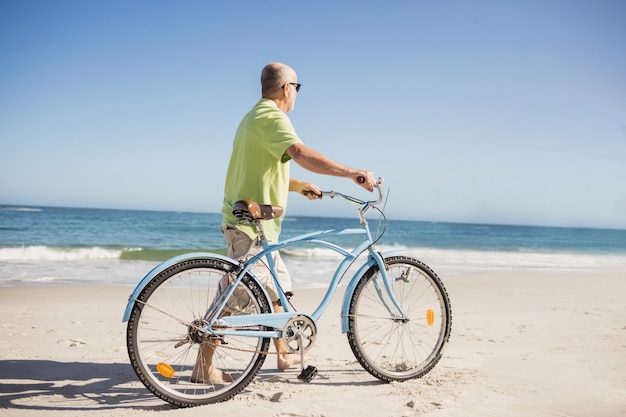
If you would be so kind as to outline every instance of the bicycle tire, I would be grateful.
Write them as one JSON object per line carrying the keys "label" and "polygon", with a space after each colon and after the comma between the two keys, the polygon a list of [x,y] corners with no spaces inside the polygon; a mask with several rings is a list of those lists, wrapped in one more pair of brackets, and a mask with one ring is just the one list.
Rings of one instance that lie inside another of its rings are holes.
{"label": "bicycle tire", "polygon": [[[156,396],[178,407],[187,407],[226,401],[244,389],[256,376],[262,365],[269,347],[269,338],[225,336],[219,339],[212,339],[216,347],[212,356],[214,366],[226,373],[233,381],[221,383],[192,381],[192,373],[201,348],[202,340],[207,341],[206,334],[198,331],[202,324],[200,320],[211,306],[217,292],[218,284],[236,265],[217,259],[202,259],[198,258],[179,262],[155,276],[146,286],[137,298],[127,325],[127,346],[130,362],[140,381]],[[244,313],[270,313],[270,305],[258,282],[246,274],[238,285],[234,294],[248,297],[252,309]]]}
{"label": "bicycle tire", "polygon": [[451,307],[448,295],[440,278],[425,264],[415,258],[399,256],[385,258],[387,272],[395,296],[409,320],[397,319],[390,311],[395,311],[382,284],[382,279],[377,265],[372,266],[361,276],[350,301],[347,336],[351,348],[357,360],[371,375],[385,382],[400,381],[422,377],[432,369],[440,359],[451,332]]}

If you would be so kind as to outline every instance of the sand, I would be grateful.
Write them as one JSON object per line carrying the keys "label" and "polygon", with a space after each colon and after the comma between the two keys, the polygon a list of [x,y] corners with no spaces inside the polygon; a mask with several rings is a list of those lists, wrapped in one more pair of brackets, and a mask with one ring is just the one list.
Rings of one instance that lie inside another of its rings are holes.
{"label": "sand", "polygon": [[[299,368],[283,372],[275,372],[273,357],[269,357],[256,381],[229,402],[187,409],[176,409],[153,396],[138,381],[128,361],[125,345],[125,324],[120,321],[131,287],[54,287],[0,288],[0,416],[191,416],[224,415],[237,417],[358,416],[581,416],[607,417],[626,416],[626,272],[600,272],[593,274],[526,272],[443,277],[452,301],[453,315],[452,337],[440,363],[424,378],[407,382],[386,384],[379,382],[362,369],[353,356],[339,326],[338,298],[320,322],[317,342],[310,355],[320,374],[308,384],[298,381]],[[319,290],[298,291],[296,303],[299,308],[317,298]]]}

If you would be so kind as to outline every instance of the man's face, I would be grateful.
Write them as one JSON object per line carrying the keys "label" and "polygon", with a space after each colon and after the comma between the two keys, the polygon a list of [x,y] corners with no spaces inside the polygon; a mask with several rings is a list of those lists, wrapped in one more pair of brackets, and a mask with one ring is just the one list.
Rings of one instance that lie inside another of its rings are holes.
{"label": "man's face", "polygon": [[295,105],[296,98],[298,93],[296,88],[297,80],[297,76],[294,71],[290,77],[289,76],[289,81],[285,88],[286,89],[285,93],[287,97],[288,107],[288,111],[292,111],[294,109]]}

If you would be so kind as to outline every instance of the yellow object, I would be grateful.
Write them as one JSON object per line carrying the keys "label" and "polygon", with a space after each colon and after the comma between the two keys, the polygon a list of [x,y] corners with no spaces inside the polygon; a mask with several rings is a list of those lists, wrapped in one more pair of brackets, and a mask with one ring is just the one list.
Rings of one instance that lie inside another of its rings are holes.
{"label": "yellow object", "polygon": [[163,376],[167,378],[171,378],[175,376],[175,372],[174,368],[170,365],[166,363],[161,362],[156,364],[156,370]]}
{"label": "yellow object", "polygon": [[426,317],[427,323],[430,327],[431,326],[434,324],[435,320],[435,315],[433,310],[432,309],[428,309],[426,313]]}

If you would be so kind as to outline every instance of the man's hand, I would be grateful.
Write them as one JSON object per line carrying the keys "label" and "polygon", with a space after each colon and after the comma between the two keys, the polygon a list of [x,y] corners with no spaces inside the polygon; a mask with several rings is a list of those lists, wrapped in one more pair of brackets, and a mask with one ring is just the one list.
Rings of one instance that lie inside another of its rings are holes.
{"label": "man's hand", "polygon": [[376,184],[376,180],[372,172],[365,171],[361,171],[356,174],[353,178],[354,182],[371,192],[372,192]]}
{"label": "man's hand", "polygon": [[323,195],[322,190],[314,184],[293,179],[290,179],[289,191],[293,191],[305,196],[310,200],[321,199]]}

